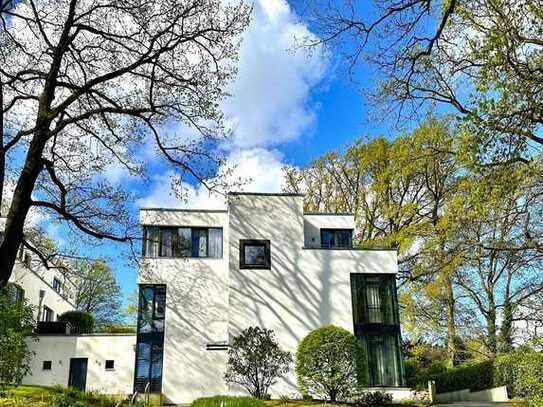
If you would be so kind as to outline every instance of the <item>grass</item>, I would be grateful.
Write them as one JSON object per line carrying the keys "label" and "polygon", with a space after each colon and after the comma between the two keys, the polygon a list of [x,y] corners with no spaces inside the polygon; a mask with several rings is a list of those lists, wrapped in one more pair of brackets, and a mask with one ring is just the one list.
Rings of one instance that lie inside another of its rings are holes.
{"label": "grass", "polygon": [[92,392],[86,393],[70,388],[64,388],[60,386],[51,387],[30,385],[22,385],[17,387],[7,386],[5,397],[0,397],[0,407],[25,407],[29,406],[34,407],[114,407],[120,399]]}

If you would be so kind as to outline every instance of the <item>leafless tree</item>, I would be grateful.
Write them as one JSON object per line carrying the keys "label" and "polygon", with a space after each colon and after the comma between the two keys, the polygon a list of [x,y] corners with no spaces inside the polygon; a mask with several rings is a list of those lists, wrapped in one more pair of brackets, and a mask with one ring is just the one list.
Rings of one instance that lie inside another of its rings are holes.
{"label": "leafless tree", "polygon": [[[23,228],[31,208],[37,208],[66,223],[78,231],[95,238],[126,242],[134,238],[133,221],[125,204],[130,194],[107,180],[102,174],[109,165],[122,168],[132,175],[144,174],[145,169],[137,158],[138,149],[155,149],[163,159],[178,169],[181,175],[189,176],[213,188],[207,181],[221,160],[212,146],[225,135],[218,102],[226,95],[225,86],[235,73],[240,34],[249,22],[250,8],[244,4],[211,0],[122,0],[53,0],[16,2],[11,0],[0,0],[0,144],[0,186],[4,186],[8,177],[16,182],[7,214],[4,239],[0,247],[0,288],[6,284],[12,272],[18,247],[25,242]],[[163,126],[171,121],[183,129],[173,133],[165,132]],[[0,203],[5,197],[5,191],[0,188]]]}

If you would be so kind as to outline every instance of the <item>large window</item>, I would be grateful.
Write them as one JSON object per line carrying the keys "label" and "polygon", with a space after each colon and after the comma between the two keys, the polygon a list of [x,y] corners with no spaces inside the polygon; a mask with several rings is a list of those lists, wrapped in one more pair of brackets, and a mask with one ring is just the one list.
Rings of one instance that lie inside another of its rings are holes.
{"label": "large window", "polygon": [[321,242],[321,246],[325,248],[341,248],[343,247],[348,248],[352,247],[352,236],[353,232],[352,229],[320,229]]}
{"label": "large window", "polygon": [[52,310],[46,306],[43,306],[43,312],[42,321],[50,322],[54,321],[54,314],[53,310]]}
{"label": "large window", "polygon": [[270,240],[240,240],[240,268],[245,269],[270,269],[271,267]]}
{"label": "large window", "polygon": [[162,369],[165,313],[166,301],[166,287],[163,285],[141,285],[139,292],[138,323],[135,376],[134,385],[134,391],[144,392],[148,383],[150,392],[157,393],[161,393],[162,377]]}
{"label": "large window", "polygon": [[404,385],[404,377],[400,346],[401,340],[395,280],[395,275],[381,275],[351,274],[351,287],[353,314],[354,332],[366,349],[368,368],[369,384],[373,387],[396,387]]}
{"label": "large window", "polygon": [[223,254],[223,241],[221,228],[170,227],[144,226],[143,233],[143,255],[147,257],[180,257],[213,258],[221,258]]}
{"label": "large window", "polygon": [[9,296],[14,304],[18,304],[22,302],[24,299],[24,289],[22,289],[19,285],[12,283],[8,283],[6,287]]}

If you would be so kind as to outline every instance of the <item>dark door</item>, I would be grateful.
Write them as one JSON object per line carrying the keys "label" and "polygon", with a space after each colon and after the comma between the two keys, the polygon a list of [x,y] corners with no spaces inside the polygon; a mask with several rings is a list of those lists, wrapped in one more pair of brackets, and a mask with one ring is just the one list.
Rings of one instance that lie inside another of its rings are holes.
{"label": "dark door", "polygon": [[76,388],[82,391],[85,391],[86,383],[87,372],[87,368],[88,358],[70,358],[70,364],[69,379],[68,386]]}

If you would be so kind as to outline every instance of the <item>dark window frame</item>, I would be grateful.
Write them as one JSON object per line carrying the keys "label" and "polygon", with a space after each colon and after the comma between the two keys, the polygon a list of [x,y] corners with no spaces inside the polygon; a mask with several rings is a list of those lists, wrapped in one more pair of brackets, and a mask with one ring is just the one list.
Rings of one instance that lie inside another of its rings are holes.
{"label": "dark window frame", "polygon": [[[162,388],[164,353],[164,329],[165,319],[167,286],[162,284],[139,284],[137,336],[133,387],[135,392],[144,392],[146,384],[139,379],[141,373],[139,368],[148,368],[143,373],[147,374],[146,380],[151,384],[150,393],[161,393]],[[141,306],[142,289],[148,289],[153,288],[153,294],[150,317],[154,320],[162,320],[162,329],[142,332],[140,320],[143,318]],[[162,294],[165,296],[164,301],[164,313],[157,313],[156,310],[157,297]],[[147,359],[142,359],[140,353],[140,345],[149,346],[150,352]],[[160,367],[160,373],[158,378],[153,378],[153,364],[158,364]],[[138,367],[140,362],[144,362],[142,366]]]}
{"label": "dark window frame", "polygon": [[[42,321],[45,322],[53,322],[54,320],[54,311],[50,308],[45,305],[43,305],[42,314]],[[49,320],[46,315],[50,315],[51,317]]]}
{"label": "dark window frame", "polygon": [[52,370],[52,361],[42,361],[42,370],[47,371],[48,371]]}
{"label": "dark window frame", "polygon": [[[353,248],[353,241],[354,229],[346,228],[320,228],[320,239],[321,247],[328,248]],[[339,245],[336,243],[327,245],[322,242],[326,239],[323,239],[323,233],[334,233],[334,243],[337,239],[336,234],[341,232],[350,232],[349,243],[346,245]]]}
{"label": "dark window frame", "polygon": [[[239,244],[239,265],[240,269],[264,269],[268,270],[271,269],[271,245],[270,240],[264,239],[240,239]],[[264,246],[265,264],[254,264],[246,263],[245,258],[245,246]]]}
{"label": "dark window frame", "polygon": [[62,290],[62,282],[59,278],[55,277],[53,279],[53,285],[52,283],[53,290],[59,294],[61,294]]}
{"label": "dark window frame", "polygon": [[[148,225],[143,225],[143,230],[142,234],[143,238],[142,245],[142,256],[148,258],[192,258],[215,259],[222,259],[224,256],[224,231],[223,227],[211,226],[170,226]],[[182,252],[176,248],[179,229],[190,229],[190,256],[175,255],[173,254]],[[194,253],[195,253],[193,243],[193,230],[206,231],[206,256],[195,256]],[[220,256],[210,256],[210,246],[209,233],[210,229],[216,229],[221,231],[221,241]],[[158,229],[158,255],[155,257],[149,256],[147,247],[148,241],[148,233],[147,228],[154,227]],[[162,231],[167,229],[170,230],[172,234],[171,243],[172,247],[171,248],[172,256],[167,256],[163,255],[163,236]]]}
{"label": "dark window frame", "polygon": [[112,371],[110,370],[115,370],[115,360],[105,360],[105,370]]}
{"label": "dark window frame", "polygon": [[[350,273],[353,322],[355,336],[360,340],[364,347],[368,364],[369,382],[370,386],[375,387],[390,387],[390,385],[385,385],[375,382],[376,375],[370,362],[371,355],[370,354],[371,341],[375,342],[374,337],[378,337],[382,341],[387,337],[395,341],[394,357],[398,366],[398,373],[399,377],[396,378],[400,386],[405,386],[405,373],[401,348],[401,334],[399,314],[399,308],[397,297],[396,277],[394,274]],[[383,313],[383,323],[374,323],[369,321],[369,312],[367,296],[367,287],[370,285],[378,285],[380,288],[380,295],[385,295],[390,294],[390,299],[391,313],[390,318],[386,317],[384,297],[381,297],[381,306]],[[361,298],[352,292],[362,289],[363,294]],[[362,302],[362,306],[355,305],[355,296],[358,301]],[[361,280],[355,284],[355,279]],[[357,315],[361,310],[363,315]]]}

